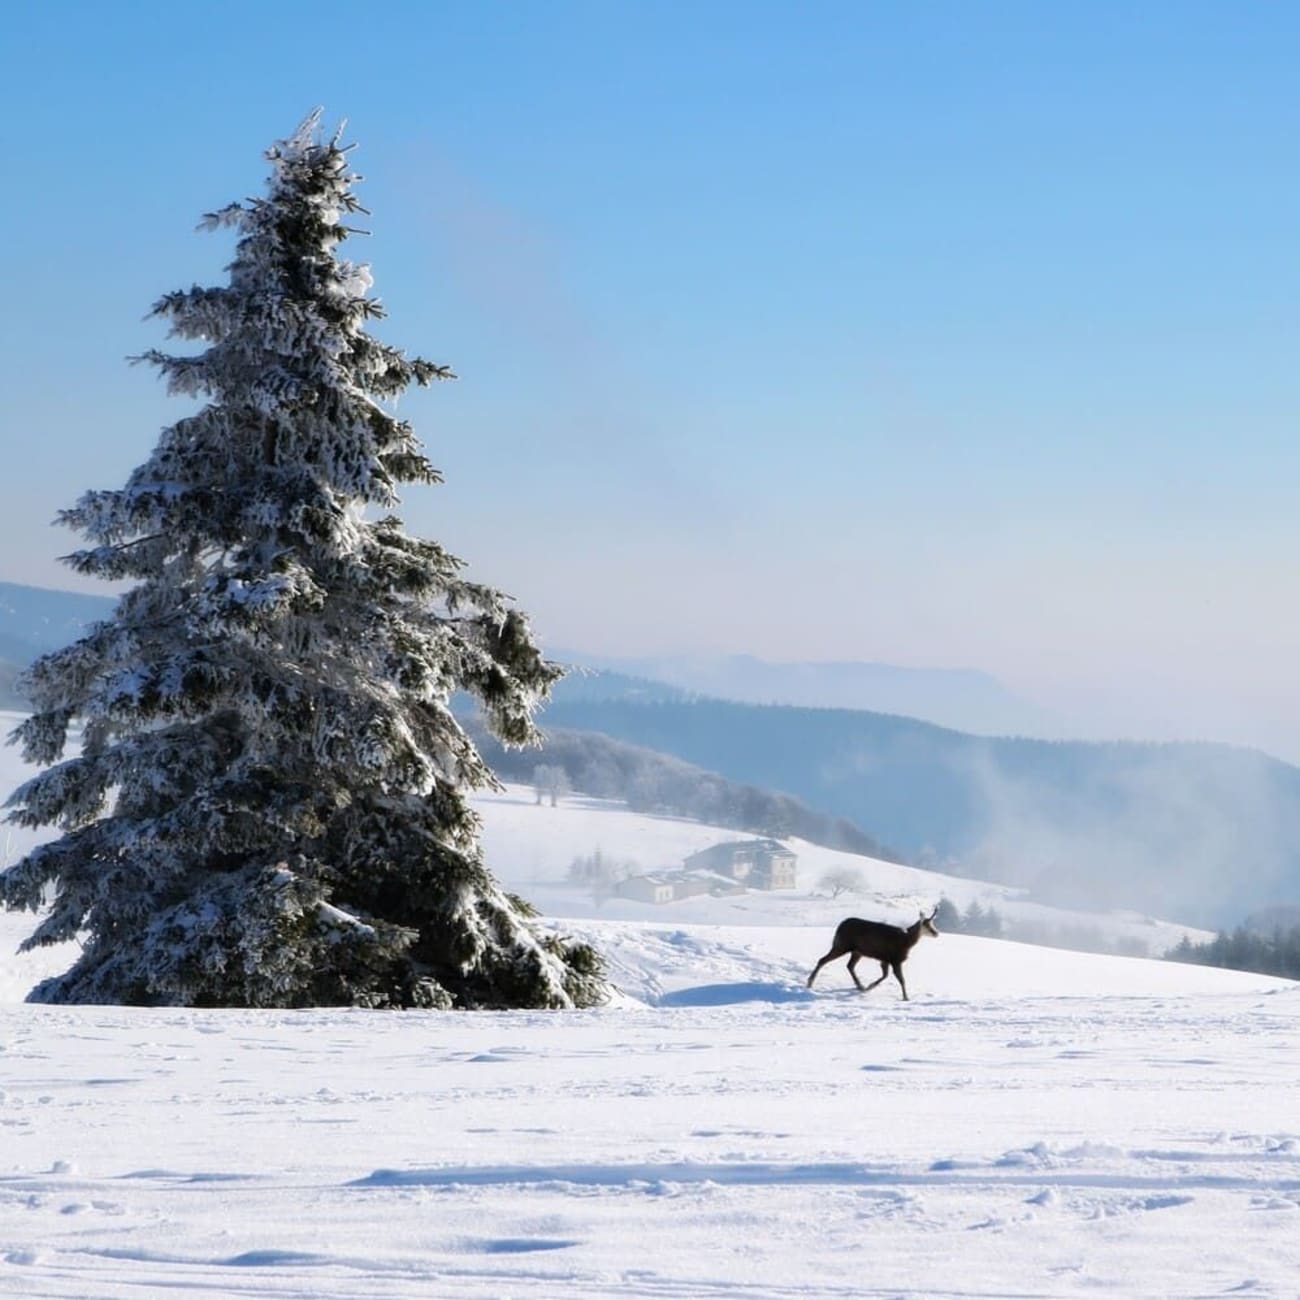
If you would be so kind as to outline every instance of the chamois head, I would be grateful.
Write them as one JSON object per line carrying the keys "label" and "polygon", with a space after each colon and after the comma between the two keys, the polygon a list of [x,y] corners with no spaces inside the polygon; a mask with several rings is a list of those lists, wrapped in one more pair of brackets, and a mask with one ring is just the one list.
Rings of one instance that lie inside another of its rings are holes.
{"label": "chamois head", "polygon": [[922,908],[920,912],[920,921],[921,933],[927,933],[933,937],[939,937],[939,932],[935,926],[934,921],[938,911],[937,906],[928,917],[924,912]]}

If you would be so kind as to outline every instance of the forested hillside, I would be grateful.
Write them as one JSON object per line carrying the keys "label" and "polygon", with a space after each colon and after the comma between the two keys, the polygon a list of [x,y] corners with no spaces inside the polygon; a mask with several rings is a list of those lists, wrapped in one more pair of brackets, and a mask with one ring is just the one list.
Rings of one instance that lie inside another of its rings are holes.
{"label": "forested hillside", "polygon": [[1208,925],[1233,922],[1253,906],[1300,897],[1300,770],[1254,751],[1213,744],[1082,743],[976,737],[900,717],[844,710],[757,706],[710,699],[650,701],[568,696],[561,690],[542,718],[544,727],[594,731],[677,756],[735,781],[788,793],[830,814],[848,818],[917,862],[957,863],[972,874],[1031,887],[1037,896],[1071,906],[1140,908]]}
{"label": "forested hillside", "polygon": [[492,769],[503,779],[529,783],[539,771],[559,767],[570,790],[598,797],[624,800],[633,811],[668,814],[757,834],[780,836],[794,835],[816,844],[891,861],[904,861],[903,857],[848,820],[815,811],[794,797],[735,782],[674,757],[595,733],[548,729],[542,749],[507,749],[487,735],[480,725],[471,723],[467,729]]}

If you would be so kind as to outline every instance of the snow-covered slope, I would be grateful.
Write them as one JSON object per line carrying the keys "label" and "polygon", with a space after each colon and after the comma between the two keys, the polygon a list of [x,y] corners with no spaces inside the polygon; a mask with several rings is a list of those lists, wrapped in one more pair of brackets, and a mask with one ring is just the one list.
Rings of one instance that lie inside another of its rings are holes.
{"label": "snow-covered slope", "polygon": [[[1047,936],[1082,930],[1111,945],[1124,940],[1158,956],[1189,935],[1196,941],[1210,936],[1206,931],[1128,912],[1080,913],[1038,904],[1005,886],[920,869],[825,848],[791,837],[782,841],[798,855],[798,887],[793,890],[748,893],[720,898],[705,895],[658,905],[603,895],[599,903],[589,888],[570,884],[566,878],[571,862],[596,851],[639,872],[679,868],[687,855],[723,841],[746,837],[741,833],[685,820],[632,813],[622,804],[570,795],[553,808],[522,787],[509,786],[503,793],[480,796],[475,802],[484,824],[484,842],[488,860],[496,874],[549,915],[753,925],[833,925],[845,915],[856,913],[906,923],[914,920],[919,906],[930,906],[944,895],[963,911],[974,901],[996,908],[1009,921],[1031,925]],[[818,882],[837,869],[861,876],[863,886],[835,898]]]}
{"label": "snow-covered slope", "polygon": [[[179,1294],[349,1300],[803,1297],[1295,1296],[1300,1275],[1300,1129],[1293,1072],[1300,1041],[1300,985],[1258,976],[947,935],[921,941],[906,965],[912,1002],[889,983],[864,996],[853,991],[842,963],[825,968],[813,993],[803,983],[846,900],[809,899],[801,891],[693,901],[634,920],[573,914],[561,923],[601,946],[623,995],[608,1009],[577,1013],[245,1012],[19,1005],[14,999],[70,951],[10,956],[32,919],[0,913],[0,1158],[0,1296],[111,1300]],[[502,875],[555,892],[571,858],[594,848],[652,859],[712,843],[712,831],[577,802],[553,811],[511,791],[482,804],[490,849]],[[876,898],[853,899],[853,911],[934,897],[935,881],[910,869],[867,864]]]}
{"label": "snow-covered slope", "polygon": [[[840,968],[827,968],[812,995],[802,979],[824,936],[816,930],[584,921],[632,998],[603,1011],[565,1014],[281,1013],[0,1006],[0,1295],[98,1300],[179,1293],[348,1300],[480,1297],[716,1297],[1295,1296],[1300,1267],[1300,1132],[1293,1098],[1300,987],[1260,977],[1152,962],[1089,956],[956,936],[924,941],[908,962],[914,1000],[904,1004],[892,986],[856,995]],[[14,917],[3,920],[0,948],[15,936]]]}

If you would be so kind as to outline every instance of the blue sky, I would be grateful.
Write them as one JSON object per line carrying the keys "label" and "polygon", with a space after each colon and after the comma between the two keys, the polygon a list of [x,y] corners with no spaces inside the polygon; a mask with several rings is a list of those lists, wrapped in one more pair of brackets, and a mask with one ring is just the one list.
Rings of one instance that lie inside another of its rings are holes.
{"label": "blue sky", "polygon": [[348,250],[373,265],[389,341],[454,366],[461,379],[405,403],[447,485],[407,495],[406,522],[464,555],[474,574],[515,592],[551,643],[613,653],[698,650],[976,667],[1102,731],[1246,740],[1300,755],[1300,623],[1294,612],[1300,541],[1300,175],[1299,8],[1268,4],[457,4],[283,3],[41,4],[9,14],[0,83],[10,196],[1,218],[10,298],[0,356],[9,469],[0,528],[0,578],[72,586],[54,558],[75,540],[47,522],[85,488],[119,484],[183,407],[123,357],[162,342],[143,315],[164,290],[219,280],[230,245],[193,229],[201,212],[261,188],[261,150],[317,104],[349,122],[374,236]]}

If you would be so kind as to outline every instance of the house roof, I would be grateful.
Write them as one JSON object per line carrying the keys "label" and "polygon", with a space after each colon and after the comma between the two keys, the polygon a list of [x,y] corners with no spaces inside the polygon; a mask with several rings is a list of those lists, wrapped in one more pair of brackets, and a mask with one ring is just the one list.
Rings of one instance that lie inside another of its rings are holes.
{"label": "house roof", "polygon": [[793,853],[783,843],[771,838],[752,838],[750,839],[719,842],[689,855],[685,860],[689,861],[693,858],[710,855],[726,850],[744,850],[748,851],[761,850],[768,853]]}

